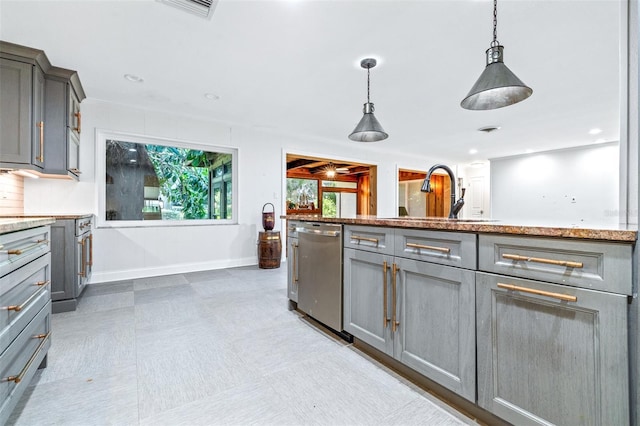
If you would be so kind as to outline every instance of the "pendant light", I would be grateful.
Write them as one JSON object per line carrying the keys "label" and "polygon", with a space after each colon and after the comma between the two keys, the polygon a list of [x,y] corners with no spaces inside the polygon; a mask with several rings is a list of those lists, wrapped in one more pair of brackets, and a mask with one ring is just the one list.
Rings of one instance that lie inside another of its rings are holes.
{"label": "pendant light", "polygon": [[529,97],[533,92],[531,88],[527,86],[512,72],[507,67],[503,61],[503,48],[497,40],[497,0],[494,0],[493,25],[493,40],[489,48],[486,52],[486,60],[487,64],[485,69],[465,98],[461,102],[461,106],[466,109],[473,110],[490,110],[505,107],[519,102]]}
{"label": "pendant light", "polygon": [[361,61],[361,67],[367,69],[367,101],[364,105],[363,111],[364,115],[354,130],[349,136],[349,139],[360,142],[374,142],[386,139],[388,135],[384,130],[374,115],[374,104],[370,102],[370,69],[376,66],[377,62],[376,59],[370,58],[366,58]]}

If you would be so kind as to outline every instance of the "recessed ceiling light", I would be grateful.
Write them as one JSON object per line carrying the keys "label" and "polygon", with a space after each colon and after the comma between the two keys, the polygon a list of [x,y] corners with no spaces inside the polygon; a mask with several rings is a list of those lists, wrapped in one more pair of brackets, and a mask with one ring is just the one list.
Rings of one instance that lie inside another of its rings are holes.
{"label": "recessed ceiling light", "polygon": [[474,148],[469,150],[469,154],[475,154],[479,151],[478,150]]}
{"label": "recessed ceiling light", "polygon": [[487,126],[479,128],[478,131],[484,132],[486,133],[490,133],[497,130],[500,130],[501,128],[500,126],[490,125],[492,126]]}
{"label": "recessed ceiling light", "polygon": [[125,74],[124,77],[127,80],[131,82],[141,83],[145,80],[144,79],[136,75],[130,74]]}
{"label": "recessed ceiling light", "polygon": [[212,93],[205,93],[204,96],[206,99],[213,100],[219,100],[220,98],[220,96]]}
{"label": "recessed ceiling light", "polygon": [[602,129],[598,128],[593,128],[589,130],[589,134],[592,135],[596,135],[601,133],[602,131]]}

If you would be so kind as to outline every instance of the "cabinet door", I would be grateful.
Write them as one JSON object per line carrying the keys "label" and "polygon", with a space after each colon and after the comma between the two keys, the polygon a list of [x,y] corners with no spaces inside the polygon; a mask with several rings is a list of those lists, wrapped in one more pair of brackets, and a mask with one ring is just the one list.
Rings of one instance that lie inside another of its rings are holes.
{"label": "cabinet door", "polygon": [[52,261],[51,278],[51,297],[53,301],[71,299],[75,297],[76,276],[75,267],[76,246],[75,239],[75,221],[67,219],[57,219],[55,223],[51,225],[51,257]]}
{"label": "cabinet door", "polygon": [[418,372],[475,403],[476,395],[475,320],[475,272],[458,268],[407,259],[394,258],[399,270],[396,282],[396,318],[399,323],[394,338],[395,358]]}
{"label": "cabinet door", "polygon": [[288,249],[287,253],[288,257],[287,261],[288,275],[287,283],[288,285],[288,298],[292,301],[297,303],[298,301],[298,262],[298,238],[288,238]]}
{"label": "cabinet door", "polygon": [[31,111],[32,93],[32,73],[33,65],[6,59],[0,59],[0,162],[11,163],[29,164],[31,160],[31,131],[32,115]]}
{"label": "cabinet door", "polygon": [[75,133],[68,129],[67,130],[68,134],[67,141],[67,170],[77,176],[81,173],[79,167],[79,141]]}
{"label": "cabinet door", "polygon": [[81,129],[81,120],[80,103],[77,96],[75,92],[71,86],[69,86],[68,106],[67,110],[68,114],[67,122],[69,128],[75,135],[78,139],[80,137]]}
{"label": "cabinet door", "polygon": [[389,355],[393,355],[393,341],[391,337],[389,292],[391,273],[392,257],[360,250],[344,248],[344,329],[360,340]]}
{"label": "cabinet door", "polygon": [[[508,421],[520,425],[629,425],[629,385],[627,347],[627,298],[621,295],[483,273],[477,273],[476,281],[477,289],[478,404]],[[565,295],[576,299],[561,300]]]}
{"label": "cabinet door", "polygon": [[44,152],[45,148],[44,127],[46,124],[44,120],[45,79],[44,74],[40,68],[33,66],[33,100],[32,145],[31,163],[41,168],[44,168],[45,158]]}

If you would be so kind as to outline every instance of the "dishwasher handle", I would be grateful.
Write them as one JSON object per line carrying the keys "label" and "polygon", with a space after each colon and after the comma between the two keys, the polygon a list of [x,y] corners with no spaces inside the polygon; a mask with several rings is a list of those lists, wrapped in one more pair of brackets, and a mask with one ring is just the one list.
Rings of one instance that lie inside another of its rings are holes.
{"label": "dishwasher handle", "polygon": [[309,234],[321,236],[334,237],[338,237],[341,235],[341,231],[337,230],[336,231],[330,230],[316,230],[303,228],[299,228],[298,230],[298,234]]}

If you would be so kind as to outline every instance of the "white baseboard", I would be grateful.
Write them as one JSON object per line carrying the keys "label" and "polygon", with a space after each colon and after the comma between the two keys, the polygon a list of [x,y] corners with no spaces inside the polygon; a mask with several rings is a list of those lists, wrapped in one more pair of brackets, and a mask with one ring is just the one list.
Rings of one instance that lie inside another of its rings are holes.
{"label": "white baseboard", "polygon": [[258,264],[257,257],[246,257],[248,258],[230,259],[207,262],[184,264],[168,265],[157,267],[101,272],[93,272],[89,284],[93,284],[142,278],[165,275],[220,269],[254,265]]}

